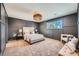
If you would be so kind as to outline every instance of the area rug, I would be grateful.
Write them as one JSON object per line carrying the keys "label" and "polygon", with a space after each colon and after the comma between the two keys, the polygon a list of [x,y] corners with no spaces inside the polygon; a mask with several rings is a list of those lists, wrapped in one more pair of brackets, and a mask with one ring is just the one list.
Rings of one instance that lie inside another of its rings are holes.
{"label": "area rug", "polygon": [[63,44],[59,41],[54,39],[46,38],[44,39],[46,40],[36,43],[34,43],[34,44],[21,47],[10,48],[6,48],[4,52],[3,56],[58,56],[58,53],[63,46]]}

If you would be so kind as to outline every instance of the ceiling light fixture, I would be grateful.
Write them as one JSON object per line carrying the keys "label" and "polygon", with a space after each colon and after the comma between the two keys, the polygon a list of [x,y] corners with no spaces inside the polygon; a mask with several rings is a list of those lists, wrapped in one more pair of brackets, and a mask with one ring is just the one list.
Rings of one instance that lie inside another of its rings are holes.
{"label": "ceiling light fixture", "polygon": [[33,15],[33,19],[37,21],[43,20],[42,19],[42,15],[38,13],[37,13]]}

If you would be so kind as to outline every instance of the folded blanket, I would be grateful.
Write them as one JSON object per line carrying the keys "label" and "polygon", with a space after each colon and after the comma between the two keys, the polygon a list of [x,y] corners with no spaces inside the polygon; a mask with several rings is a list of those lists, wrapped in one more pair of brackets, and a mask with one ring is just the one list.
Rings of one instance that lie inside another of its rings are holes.
{"label": "folded blanket", "polygon": [[75,45],[71,42],[67,42],[69,43],[65,44],[70,50],[72,54],[75,50],[76,50]]}

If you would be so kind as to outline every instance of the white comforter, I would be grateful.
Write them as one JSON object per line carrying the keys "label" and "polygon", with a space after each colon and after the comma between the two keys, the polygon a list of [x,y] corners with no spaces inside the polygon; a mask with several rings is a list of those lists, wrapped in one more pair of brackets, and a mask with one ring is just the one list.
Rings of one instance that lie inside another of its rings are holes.
{"label": "white comforter", "polygon": [[39,41],[44,40],[44,36],[41,34],[27,34],[24,36],[24,40],[27,40],[29,43],[29,38],[31,40],[31,44],[32,43]]}

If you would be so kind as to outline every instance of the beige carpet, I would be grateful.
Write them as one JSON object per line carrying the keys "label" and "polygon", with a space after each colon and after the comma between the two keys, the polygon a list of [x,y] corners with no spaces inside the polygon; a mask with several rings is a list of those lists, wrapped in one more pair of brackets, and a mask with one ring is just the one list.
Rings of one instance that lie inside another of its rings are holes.
{"label": "beige carpet", "polygon": [[[62,48],[63,44],[59,41],[58,40],[54,40],[55,39],[45,38],[45,40],[31,45],[29,45],[26,41],[26,44],[23,45],[23,44],[22,45],[20,44],[20,45],[14,43],[14,46],[12,45],[13,47],[10,47],[9,43],[7,44],[5,51],[4,51],[4,54],[3,54],[4,56],[57,56],[59,51],[60,51],[61,48]],[[23,41],[21,40],[23,42]],[[17,41],[18,42],[18,41]],[[25,41],[24,41],[25,42]],[[21,43],[21,42],[20,42]],[[16,46],[15,46],[16,45]],[[21,45],[21,46],[20,45]]]}
{"label": "beige carpet", "polygon": [[18,40],[14,40],[8,41],[7,45],[6,43],[6,48],[12,48],[19,47],[28,46],[29,44],[25,41],[22,39]]}

